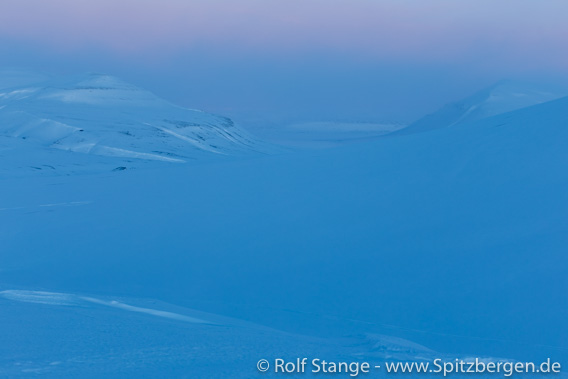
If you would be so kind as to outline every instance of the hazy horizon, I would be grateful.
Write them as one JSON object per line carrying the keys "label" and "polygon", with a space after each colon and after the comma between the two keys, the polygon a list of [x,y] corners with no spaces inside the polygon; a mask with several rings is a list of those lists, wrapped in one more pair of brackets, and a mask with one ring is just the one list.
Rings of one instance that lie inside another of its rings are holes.
{"label": "hazy horizon", "polygon": [[268,3],[256,0],[233,2],[227,0],[186,2],[174,0],[163,2],[120,0],[95,2],[62,0],[47,3],[35,0],[7,0],[0,18],[0,66],[25,68],[59,74],[102,72],[118,76],[177,104],[223,114],[247,121],[274,122],[285,119],[292,120],[394,121],[408,123],[452,101],[469,95],[502,79],[517,79],[568,84],[568,54],[563,46],[568,30],[562,16],[568,5],[561,1],[537,2],[523,1],[464,1],[459,3],[437,0],[425,3],[413,0],[401,1],[276,1]]}

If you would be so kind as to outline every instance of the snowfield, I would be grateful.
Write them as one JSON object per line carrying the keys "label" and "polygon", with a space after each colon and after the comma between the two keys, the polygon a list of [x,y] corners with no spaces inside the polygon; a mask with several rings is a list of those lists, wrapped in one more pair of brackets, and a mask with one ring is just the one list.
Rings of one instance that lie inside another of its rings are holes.
{"label": "snowfield", "polygon": [[[64,84],[36,87],[30,93],[8,91],[1,110],[0,175],[0,376],[87,377],[263,377],[256,366],[259,359],[307,357],[346,362],[425,361],[433,358],[538,361],[549,359],[568,365],[568,315],[568,218],[568,97],[421,133],[393,134],[366,142],[331,148],[269,155],[257,153],[265,147],[220,117],[174,107],[112,78],[95,76]],[[183,160],[186,165],[150,157],[110,154],[104,147]],[[79,150],[82,142],[96,144],[88,151]]]}

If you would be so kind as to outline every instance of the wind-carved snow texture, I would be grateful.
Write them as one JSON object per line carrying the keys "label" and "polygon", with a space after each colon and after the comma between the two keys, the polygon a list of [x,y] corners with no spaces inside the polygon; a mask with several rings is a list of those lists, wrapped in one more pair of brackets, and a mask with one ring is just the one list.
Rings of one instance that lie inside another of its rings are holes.
{"label": "wind-carved snow texture", "polygon": [[35,160],[34,166],[45,164],[56,166],[62,165],[75,158],[64,155],[37,155],[45,148],[77,153],[117,158],[127,162],[131,159],[180,163],[217,156],[229,156],[253,154],[271,149],[252,138],[229,119],[199,111],[182,108],[171,104],[146,91],[107,75],[91,74],[85,76],[53,79],[24,86],[0,89],[0,137],[22,140],[25,144],[16,144],[11,141],[0,141],[0,153],[4,144],[5,149],[25,148],[28,160]]}

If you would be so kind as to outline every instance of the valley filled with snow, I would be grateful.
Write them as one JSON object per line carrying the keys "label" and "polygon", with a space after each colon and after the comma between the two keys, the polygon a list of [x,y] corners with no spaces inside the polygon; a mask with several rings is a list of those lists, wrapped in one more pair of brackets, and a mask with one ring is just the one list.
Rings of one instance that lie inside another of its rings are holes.
{"label": "valley filled with snow", "polygon": [[[257,371],[257,361],[306,357],[348,362],[427,361],[435,358],[534,361],[550,359],[568,366],[568,261],[566,254],[568,239],[568,98],[559,93],[501,84],[408,126],[371,124],[352,129],[349,124],[308,123],[295,127],[306,132],[306,147],[318,141],[342,140],[346,130],[358,143],[333,143],[331,148],[296,149],[262,141],[226,117],[178,107],[117,78],[96,74],[74,77],[17,76],[0,84],[0,377],[173,377],[206,378],[306,377]],[[361,377],[390,377],[379,370]],[[375,135],[364,139],[358,133],[372,130]]]}

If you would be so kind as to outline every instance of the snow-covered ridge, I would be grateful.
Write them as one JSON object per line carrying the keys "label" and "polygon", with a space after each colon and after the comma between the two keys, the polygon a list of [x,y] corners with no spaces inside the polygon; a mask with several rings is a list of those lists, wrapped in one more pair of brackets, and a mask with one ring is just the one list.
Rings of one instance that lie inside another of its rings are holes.
{"label": "snow-covered ridge", "polygon": [[81,76],[57,78],[18,87],[0,89],[0,136],[22,140],[29,146],[37,148],[49,148],[79,153],[113,157],[171,162],[181,162],[204,157],[243,154],[247,154],[261,149],[260,144],[251,138],[228,118],[175,106],[149,92],[111,76],[99,74],[90,74]]}
{"label": "snow-covered ridge", "polygon": [[392,134],[413,134],[446,127],[451,127],[505,113],[530,106],[554,100],[568,95],[568,89],[554,86],[535,84],[508,80],[504,80],[490,87],[480,91],[460,101],[449,104],[437,111],[422,118],[403,129]]}

